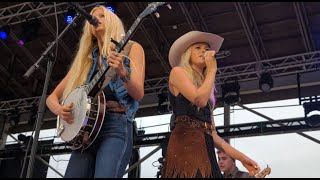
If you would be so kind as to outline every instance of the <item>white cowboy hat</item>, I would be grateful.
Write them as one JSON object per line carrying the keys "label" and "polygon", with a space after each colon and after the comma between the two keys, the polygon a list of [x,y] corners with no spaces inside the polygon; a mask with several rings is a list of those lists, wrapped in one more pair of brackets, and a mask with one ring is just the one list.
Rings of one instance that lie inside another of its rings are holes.
{"label": "white cowboy hat", "polygon": [[197,31],[190,31],[179,38],[173,43],[169,51],[169,62],[172,68],[176,66],[180,63],[181,59],[181,55],[192,45],[199,42],[204,42],[209,44],[211,50],[213,50],[217,53],[219,50],[221,46],[224,39],[224,38],[215,34]]}

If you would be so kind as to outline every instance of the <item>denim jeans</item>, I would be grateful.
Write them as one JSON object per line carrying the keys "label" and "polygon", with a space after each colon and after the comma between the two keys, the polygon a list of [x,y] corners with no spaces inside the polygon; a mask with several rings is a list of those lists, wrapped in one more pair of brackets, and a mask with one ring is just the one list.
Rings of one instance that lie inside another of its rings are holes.
{"label": "denim jeans", "polygon": [[125,169],[130,161],[133,145],[132,138],[132,122],[128,121],[125,114],[117,113],[110,113],[106,112],[105,118],[101,129],[98,136],[94,142],[89,148],[82,152],[80,150],[76,150],[72,152],[67,169],[65,174],[65,178],[93,178],[122,178],[124,174]]}

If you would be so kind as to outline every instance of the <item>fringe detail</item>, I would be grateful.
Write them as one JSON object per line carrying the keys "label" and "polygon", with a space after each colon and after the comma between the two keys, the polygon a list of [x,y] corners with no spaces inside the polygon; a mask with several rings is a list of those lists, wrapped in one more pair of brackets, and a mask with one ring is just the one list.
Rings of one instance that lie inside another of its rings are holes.
{"label": "fringe detail", "polygon": [[223,178],[223,176],[222,175],[216,159],[217,159],[216,157],[214,144],[212,136],[206,133],[204,134],[208,152],[208,154],[211,166],[212,177],[219,178]]}
{"label": "fringe detail", "polygon": [[[206,143],[207,139],[203,128],[199,128],[191,127],[186,123],[178,123],[171,134],[168,145],[163,169],[161,177],[164,178],[191,178],[200,176],[204,178],[208,178],[213,177],[213,169],[211,165],[212,164],[211,159],[215,158],[214,151],[214,146],[210,146]],[[208,152],[208,147],[212,152],[214,153]],[[213,138],[209,135],[208,136],[212,139]],[[220,176],[222,174],[219,172]],[[213,155],[213,157],[209,157]]]}
{"label": "fringe detail", "polygon": [[176,163],[178,164],[170,164],[172,165],[168,167],[168,165],[166,168],[163,175],[161,176],[164,178],[193,178],[197,177],[197,173],[201,173],[199,175],[203,178],[208,178],[212,177],[211,172],[211,168],[205,168],[203,169],[199,168],[193,169],[190,171],[187,170],[183,168],[180,167],[183,165]]}

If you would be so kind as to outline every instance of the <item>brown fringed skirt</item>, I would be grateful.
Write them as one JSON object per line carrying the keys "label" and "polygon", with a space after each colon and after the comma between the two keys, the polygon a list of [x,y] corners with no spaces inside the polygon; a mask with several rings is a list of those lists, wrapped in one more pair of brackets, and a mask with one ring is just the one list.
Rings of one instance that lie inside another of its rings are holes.
{"label": "brown fringed skirt", "polygon": [[211,124],[206,123],[185,115],[176,117],[176,123],[175,127],[171,133],[168,144],[167,149],[165,160],[161,177],[164,178],[208,178],[222,178],[222,175],[216,160],[215,149],[212,136],[211,135]]}

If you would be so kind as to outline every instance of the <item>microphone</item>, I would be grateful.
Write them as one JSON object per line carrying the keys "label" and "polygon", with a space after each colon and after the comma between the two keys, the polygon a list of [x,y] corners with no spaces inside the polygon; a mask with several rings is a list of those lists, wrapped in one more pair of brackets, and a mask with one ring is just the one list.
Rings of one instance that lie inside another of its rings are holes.
{"label": "microphone", "polygon": [[230,56],[231,54],[231,52],[229,51],[221,51],[223,52],[219,52],[218,54],[215,54],[215,58],[218,59],[224,58]]}
{"label": "microphone", "polygon": [[68,2],[71,6],[75,8],[79,13],[87,19],[89,23],[96,27],[98,26],[99,22],[97,18],[91,15],[84,10],[79,6],[80,5],[74,2]]}
{"label": "microphone", "polygon": [[[227,50],[228,51],[220,51],[220,52],[215,54],[214,56],[217,60],[220,59],[227,57],[231,55],[231,52]],[[200,56],[202,57],[206,56],[204,55],[206,54],[202,55]]]}

